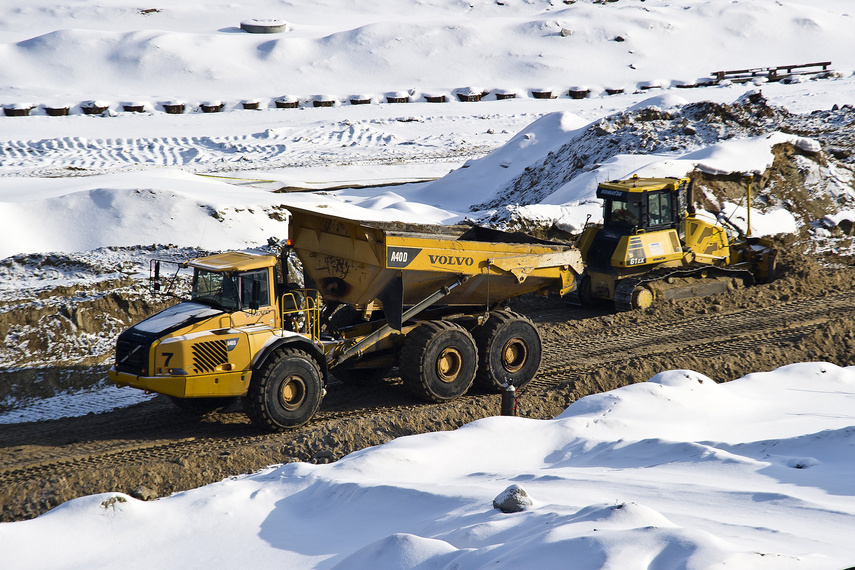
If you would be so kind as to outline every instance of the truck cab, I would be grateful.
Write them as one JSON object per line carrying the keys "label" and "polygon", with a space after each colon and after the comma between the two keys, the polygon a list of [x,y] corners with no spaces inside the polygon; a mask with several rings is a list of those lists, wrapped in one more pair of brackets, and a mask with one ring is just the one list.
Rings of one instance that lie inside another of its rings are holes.
{"label": "truck cab", "polygon": [[265,325],[282,328],[277,321],[279,316],[274,309],[276,302],[273,296],[274,272],[278,260],[275,256],[251,251],[231,252],[205,258],[190,260],[187,265],[194,269],[191,288],[191,301],[219,309],[229,314],[234,326]]}
{"label": "truck cab", "polygon": [[285,291],[281,279],[277,280],[279,257],[257,250],[245,250],[189,260],[183,265],[193,270],[189,298],[138,323],[121,334],[117,341],[115,363],[107,374],[118,386],[130,386],[171,396],[178,399],[207,399],[246,396],[253,373],[263,365],[272,348],[291,343],[313,356],[326,381],[326,359],[314,336],[297,331],[296,320],[306,323],[310,298],[292,291]]}

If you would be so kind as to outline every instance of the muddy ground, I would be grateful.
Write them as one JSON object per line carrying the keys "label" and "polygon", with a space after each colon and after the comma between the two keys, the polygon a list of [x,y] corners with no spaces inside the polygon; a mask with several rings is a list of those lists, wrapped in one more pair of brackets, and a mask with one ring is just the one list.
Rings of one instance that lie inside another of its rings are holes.
{"label": "muddy ground", "polygon": [[[426,405],[407,393],[398,378],[391,377],[367,387],[343,385],[334,380],[317,419],[304,428],[283,434],[267,434],[250,425],[239,405],[195,419],[176,409],[166,397],[109,413],[53,421],[0,426],[0,501],[3,521],[30,519],[72,498],[89,494],[119,491],[150,499],[294,460],[324,463],[337,460],[348,453],[404,435],[452,429],[476,419],[499,413],[499,396],[474,389],[456,402]],[[769,284],[735,290],[708,299],[680,301],[639,312],[613,314],[608,307],[573,308],[556,299],[524,298],[511,307],[535,319],[544,340],[544,359],[539,376],[520,394],[519,415],[531,418],[552,418],[582,396],[645,380],[663,370],[689,368],[722,382],[796,362],[823,361],[842,366],[855,365],[855,302],[850,303],[848,293],[855,290],[855,264],[851,258],[803,251],[794,238],[780,244],[779,278]]]}

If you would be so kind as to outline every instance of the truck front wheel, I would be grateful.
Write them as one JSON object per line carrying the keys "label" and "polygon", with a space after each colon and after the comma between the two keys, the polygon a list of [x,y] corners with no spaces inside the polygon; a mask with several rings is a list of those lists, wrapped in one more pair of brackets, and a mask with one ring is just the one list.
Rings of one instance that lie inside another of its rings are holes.
{"label": "truck front wheel", "polygon": [[468,331],[455,323],[444,321],[430,321],[422,324],[408,334],[404,346],[401,351],[399,369],[404,383],[415,395],[431,401],[440,402],[451,400],[465,393],[472,384],[477,368],[478,358],[474,340]]}
{"label": "truck front wheel", "polygon": [[264,428],[276,431],[298,427],[308,422],[319,408],[323,392],[323,384],[320,368],[313,358],[303,351],[295,348],[279,349],[252,377],[245,401],[246,412],[254,424]]}

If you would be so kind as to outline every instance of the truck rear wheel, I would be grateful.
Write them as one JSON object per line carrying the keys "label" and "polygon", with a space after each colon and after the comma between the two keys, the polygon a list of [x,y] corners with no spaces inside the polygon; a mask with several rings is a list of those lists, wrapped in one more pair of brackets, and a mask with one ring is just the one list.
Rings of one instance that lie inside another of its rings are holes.
{"label": "truck rear wheel", "polygon": [[542,349],[540,335],[530,320],[512,311],[503,310],[491,312],[487,322],[474,330],[473,334],[479,354],[479,364],[476,381],[479,385],[491,391],[501,392],[506,381],[511,380],[516,388],[520,388],[532,379],[538,371],[541,359]]}
{"label": "truck rear wheel", "polygon": [[323,392],[322,377],[320,368],[313,358],[303,351],[295,348],[279,349],[252,377],[245,401],[247,415],[258,426],[277,431],[301,426],[308,422],[319,408]]}
{"label": "truck rear wheel", "polygon": [[435,402],[449,401],[458,397],[467,391],[473,382],[477,368],[478,358],[474,340],[469,332],[458,324],[445,321],[430,321],[422,324],[408,334],[400,355],[400,373],[405,385],[417,396]]}

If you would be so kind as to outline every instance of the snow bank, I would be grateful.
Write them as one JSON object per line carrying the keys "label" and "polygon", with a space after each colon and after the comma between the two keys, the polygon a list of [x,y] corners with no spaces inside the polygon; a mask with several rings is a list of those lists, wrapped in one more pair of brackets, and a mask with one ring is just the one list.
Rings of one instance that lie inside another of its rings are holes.
{"label": "snow bank", "polygon": [[[665,371],[649,381],[581,399],[552,421],[492,416],[454,431],[407,437],[355,453],[331,465],[290,464],[146,503],[115,493],[75,499],[34,520],[0,525],[5,565],[10,568],[107,568],[120,553],[123,567],[229,567],[235,565],[329,568],[521,568],[564,568],[569,560],[578,568],[635,567],[642,561],[672,567],[802,568],[841,567],[851,563],[848,529],[855,523],[855,487],[849,475],[855,468],[852,402],[855,398],[855,369],[814,363],[793,365],[722,384],[688,370]],[[536,499],[528,510],[507,515],[491,507],[493,498],[513,482]],[[52,536],[50,550],[42,547],[44,536]]]}

